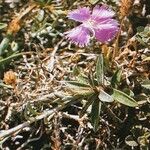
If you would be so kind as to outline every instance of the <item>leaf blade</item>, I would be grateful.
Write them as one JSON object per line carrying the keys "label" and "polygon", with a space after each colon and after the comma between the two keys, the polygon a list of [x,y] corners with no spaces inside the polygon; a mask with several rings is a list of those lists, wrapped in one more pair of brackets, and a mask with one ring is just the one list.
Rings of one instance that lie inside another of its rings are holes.
{"label": "leaf blade", "polygon": [[102,54],[97,58],[96,69],[96,74],[97,82],[102,85],[103,85],[104,81],[104,64],[103,55]]}
{"label": "leaf blade", "polygon": [[113,102],[114,101],[112,97],[113,96],[111,96],[104,91],[102,90],[100,90],[100,92],[98,96],[99,99],[104,102]]}
{"label": "leaf blade", "polygon": [[100,0],[89,0],[90,3],[94,5],[95,4]]}
{"label": "leaf blade", "polygon": [[122,70],[121,69],[117,69],[117,70],[112,77],[111,81],[111,85],[114,87],[116,87],[117,83],[119,83],[121,80]]}
{"label": "leaf blade", "polygon": [[7,27],[7,24],[5,23],[0,23],[0,30]]}
{"label": "leaf blade", "polygon": [[91,122],[93,126],[95,133],[97,131],[99,122],[99,118],[101,109],[101,104],[100,100],[96,98],[93,102],[92,106],[91,115]]}
{"label": "leaf blade", "polygon": [[113,96],[113,99],[125,105],[132,107],[137,107],[138,105],[138,103],[132,98],[123,92],[116,89],[113,89],[114,92],[112,96]]}
{"label": "leaf blade", "polygon": [[88,96],[90,97],[88,98],[86,103],[83,107],[80,113],[80,117],[82,117],[85,113],[87,109],[88,109],[91,104],[92,106],[94,95],[90,95],[92,96]]}
{"label": "leaf blade", "polygon": [[150,90],[150,80],[147,80],[145,81],[140,85],[144,88]]}
{"label": "leaf blade", "polygon": [[87,84],[82,83],[75,81],[65,81],[64,83],[67,89],[68,89],[74,93],[77,94],[84,95],[88,95],[93,93],[93,91],[89,85]]}

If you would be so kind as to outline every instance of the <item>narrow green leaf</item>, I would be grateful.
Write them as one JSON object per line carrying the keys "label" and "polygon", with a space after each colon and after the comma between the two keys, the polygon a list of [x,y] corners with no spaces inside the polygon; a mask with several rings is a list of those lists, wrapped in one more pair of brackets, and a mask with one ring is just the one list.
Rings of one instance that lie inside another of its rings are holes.
{"label": "narrow green leaf", "polygon": [[7,27],[7,24],[5,23],[0,23],[0,30]]}
{"label": "narrow green leaf", "polygon": [[92,73],[89,73],[88,76],[88,80],[91,87],[93,87],[97,86],[97,82],[94,77]]}
{"label": "narrow green leaf", "polygon": [[62,101],[72,101],[83,98],[83,96],[81,95],[75,95],[71,96],[66,96],[62,98]]}
{"label": "narrow green leaf", "polygon": [[86,103],[83,107],[80,113],[80,117],[82,117],[85,113],[86,111],[93,102],[93,97],[94,99],[95,95],[90,95],[92,96],[89,96]]}
{"label": "narrow green leaf", "polygon": [[113,102],[113,100],[112,96],[111,96],[104,91],[102,90],[101,89],[98,97],[101,101],[106,102]]}
{"label": "narrow green leaf", "polygon": [[138,43],[139,42],[144,46],[148,46],[148,44],[144,42],[143,38],[139,35],[137,34],[135,37],[137,41],[138,39]]}
{"label": "narrow green leaf", "polygon": [[80,73],[81,72],[79,67],[75,66],[73,69],[73,74],[74,76],[78,76]]}
{"label": "narrow green leaf", "polygon": [[138,103],[132,98],[123,92],[116,89],[113,89],[114,92],[112,96],[113,96],[113,99],[123,104],[131,107],[135,107],[138,106]]}
{"label": "narrow green leaf", "polygon": [[94,101],[92,105],[91,116],[91,120],[95,133],[97,131],[99,123],[99,119],[101,108],[101,104],[100,100],[96,98],[95,100],[94,98]]}
{"label": "narrow green leaf", "polygon": [[142,85],[142,87],[146,88],[146,89],[150,90],[150,80],[145,81]]}
{"label": "narrow green leaf", "polygon": [[8,48],[10,40],[7,36],[6,38],[3,39],[0,44],[0,54],[1,56],[4,52],[4,50],[6,50]]}
{"label": "narrow green leaf", "polygon": [[120,69],[118,69],[114,74],[111,80],[111,84],[114,88],[116,84],[120,82],[121,78],[122,70]]}
{"label": "narrow green leaf", "polygon": [[88,77],[83,74],[81,74],[77,77],[77,81],[80,83],[84,83],[83,84],[89,85],[89,81]]}
{"label": "narrow green leaf", "polygon": [[150,84],[145,85],[147,84],[141,86],[145,87],[143,88],[150,89]]}
{"label": "narrow green leaf", "polygon": [[[66,102],[62,103],[62,106],[67,107],[65,106],[70,106],[78,102],[83,100],[85,98],[81,95],[76,95],[72,96],[69,98],[70,97],[66,98],[68,97],[61,99],[65,101]],[[68,101],[69,101],[69,102],[68,103]]]}
{"label": "narrow green leaf", "polygon": [[75,81],[65,81],[66,84],[69,84],[73,86],[80,87],[89,87],[89,85],[84,83],[82,83]]}
{"label": "narrow green leaf", "polygon": [[23,55],[25,53],[15,53],[3,59],[0,59],[0,65],[1,65],[5,63],[10,61],[11,60]]}
{"label": "narrow green leaf", "polygon": [[138,146],[138,143],[133,139],[134,138],[130,135],[126,137],[125,140],[126,144],[132,147],[134,147]]}
{"label": "narrow green leaf", "polygon": [[85,95],[85,96],[93,93],[93,91],[89,85],[81,83],[74,81],[66,81],[65,84],[68,89],[74,93],[77,94]]}
{"label": "narrow green leaf", "polygon": [[95,4],[100,0],[89,0],[90,3],[94,5]]}
{"label": "narrow green leaf", "polygon": [[97,81],[101,86],[104,82],[104,64],[103,55],[102,54],[98,57],[96,65],[96,73]]}
{"label": "narrow green leaf", "polygon": [[150,57],[146,57],[146,59],[145,57],[143,61],[150,61]]}

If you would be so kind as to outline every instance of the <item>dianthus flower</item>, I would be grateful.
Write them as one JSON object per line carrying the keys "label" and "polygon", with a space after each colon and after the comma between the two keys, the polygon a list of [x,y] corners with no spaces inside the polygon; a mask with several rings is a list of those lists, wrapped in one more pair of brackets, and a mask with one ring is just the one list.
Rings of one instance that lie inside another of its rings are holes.
{"label": "dianthus flower", "polygon": [[87,46],[89,44],[91,36],[92,38],[94,37],[99,41],[103,43],[107,42],[113,39],[118,31],[119,27],[117,26],[119,25],[117,21],[116,20],[112,18],[115,14],[115,13],[106,6],[102,5],[103,6],[96,5],[91,12],[89,7],[81,7],[70,12],[69,11],[68,18],[79,22],[82,23],[78,26],[69,31],[65,32],[66,38],[67,38],[73,43],[80,46],[81,47]]}

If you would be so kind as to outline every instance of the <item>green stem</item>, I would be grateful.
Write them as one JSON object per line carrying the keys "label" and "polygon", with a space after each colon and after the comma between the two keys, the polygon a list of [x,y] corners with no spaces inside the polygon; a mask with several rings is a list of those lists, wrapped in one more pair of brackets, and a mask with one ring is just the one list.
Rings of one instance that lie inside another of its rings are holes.
{"label": "green stem", "polygon": [[6,62],[19,56],[21,56],[25,54],[31,54],[31,52],[26,52],[22,53],[18,53],[12,54],[12,55],[7,57],[3,59],[0,59],[0,66],[1,64]]}

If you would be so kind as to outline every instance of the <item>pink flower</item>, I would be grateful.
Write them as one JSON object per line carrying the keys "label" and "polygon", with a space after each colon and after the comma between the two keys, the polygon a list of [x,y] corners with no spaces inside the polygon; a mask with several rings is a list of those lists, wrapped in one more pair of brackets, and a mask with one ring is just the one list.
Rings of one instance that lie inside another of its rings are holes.
{"label": "pink flower", "polygon": [[104,5],[102,6],[97,5],[97,6],[94,7],[92,13],[89,8],[89,7],[81,7],[77,9],[70,12],[69,11],[68,18],[71,19],[72,19],[81,23],[80,25],[76,27],[69,31],[65,32],[66,38],[67,38],[73,43],[80,46],[81,47],[87,46],[89,44],[91,36],[92,37],[94,37],[99,41],[103,43],[107,42],[113,39],[118,31],[119,27],[117,26],[119,25],[117,21],[111,18],[116,14],[114,12]]}

